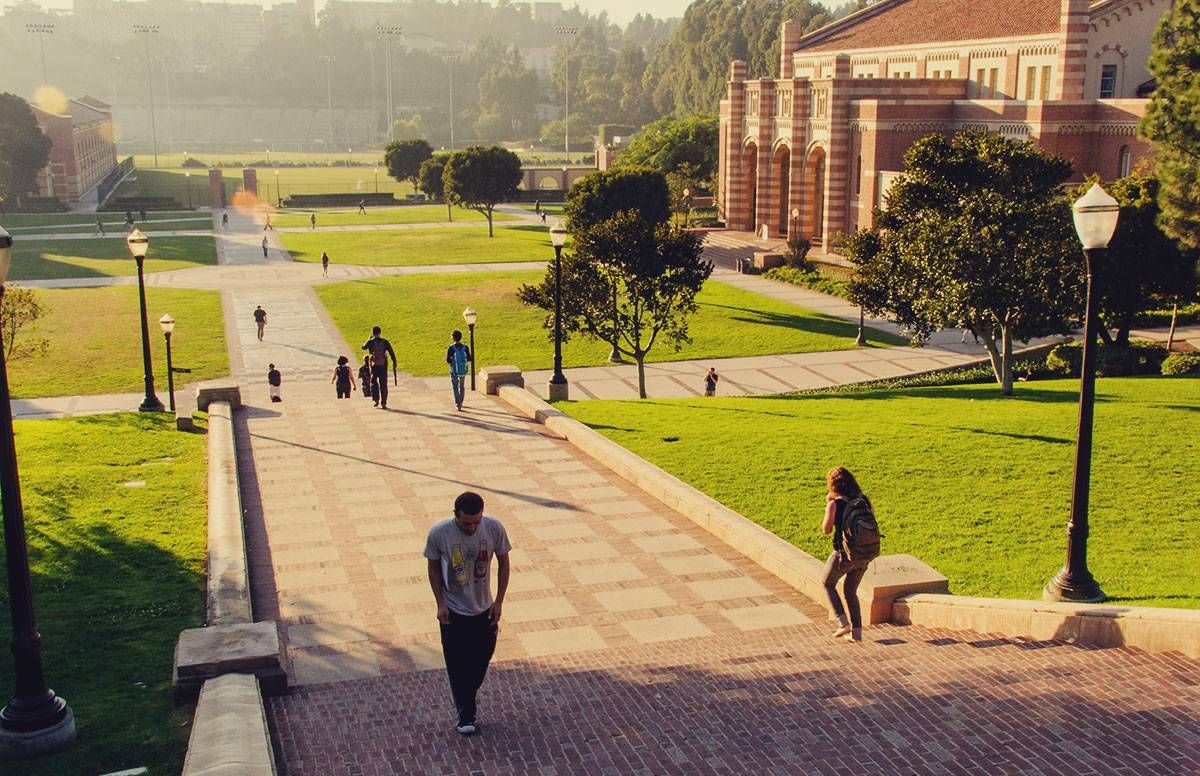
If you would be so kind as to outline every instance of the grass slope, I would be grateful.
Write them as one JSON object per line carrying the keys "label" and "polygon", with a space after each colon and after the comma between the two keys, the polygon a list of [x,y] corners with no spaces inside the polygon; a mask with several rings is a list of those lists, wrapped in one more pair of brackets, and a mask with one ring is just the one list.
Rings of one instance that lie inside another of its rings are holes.
{"label": "grass slope", "polygon": [[[1063,563],[1072,478],[1078,382],[1063,380],[1018,386],[1015,398],[1002,399],[992,384],[821,396],[561,403],[556,406],[822,560],[829,552],[829,539],[820,535],[825,473],[833,465],[849,466],[877,506],[886,553],[911,553],[946,574],[957,594],[1035,599]],[[1098,381],[1091,491],[1089,566],[1114,603],[1200,608],[1200,514],[1196,486],[1200,474],[1200,380],[1185,378],[1109,378]]]}
{"label": "grass slope", "polygon": [[[287,197],[294,194],[347,193],[372,193],[376,191],[374,175],[370,167],[257,168],[258,197],[264,202],[273,203],[280,197]],[[182,206],[189,203],[189,180],[185,174],[191,172],[191,204],[196,207],[210,206],[207,171],[203,169],[166,168],[152,169],[138,167],[133,176],[122,182],[115,192],[114,197],[171,197]],[[378,192],[393,192],[399,199],[414,191],[408,182],[400,183],[388,177],[381,168],[378,178]],[[243,187],[243,170],[234,167],[221,170],[228,201],[234,192]],[[248,162],[262,157],[240,156]]]}
{"label": "grass slope", "polygon": [[[124,237],[124,213],[106,212],[97,214],[60,213],[56,214],[17,214],[0,216],[0,223],[19,240],[23,234],[68,233],[92,234],[98,216],[103,221],[107,233]],[[183,211],[157,211],[147,213],[147,221],[137,221],[138,228],[145,232],[179,230],[211,230],[212,222],[209,212]]]}
{"label": "grass slope", "polygon": [[[48,313],[19,336],[49,340],[49,352],[43,357],[15,359],[7,364],[12,395],[17,398],[141,391],[143,380],[138,297],[136,285],[99,288],[37,290]],[[167,311],[178,321],[172,339],[172,358],[174,366],[193,369],[189,375],[177,375],[177,384],[225,376],[229,370],[219,292],[149,287],[146,292],[151,331],[150,341],[158,395],[167,404],[165,343],[156,321]]]}
{"label": "grass slope", "polygon": [[[10,280],[28,280],[122,276],[136,276],[136,263],[131,257],[123,235],[113,237],[52,240],[23,239],[14,242]],[[217,264],[215,238],[206,236],[176,237],[178,236],[151,238],[149,253],[145,261],[145,272],[158,272],[196,266]]]}
{"label": "grass slope", "polygon": [[[445,223],[447,214],[445,205],[430,205],[414,205],[394,207],[368,207],[365,215],[359,214],[357,208],[345,209],[283,209],[273,216],[272,222],[278,228],[296,227],[310,227],[310,215],[316,212],[318,229],[327,226]],[[456,222],[486,222],[485,216],[476,210],[454,207],[452,219]],[[515,216],[497,212],[493,214],[493,222],[517,220]]]}
{"label": "grass slope", "polygon": [[[172,419],[161,415],[120,414],[58,420],[20,421],[15,424],[34,596],[48,686],[67,700],[75,714],[79,741],[66,752],[1,768],[4,773],[40,776],[107,773],[144,765],[154,774],[179,773],[190,729],[190,708],[174,709],[171,698],[172,654],[179,631],[202,624],[206,533],[206,460],[204,436],[175,432]],[[0,662],[0,688],[7,693],[13,689],[12,661],[8,657]],[[7,644],[11,637],[9,613],[0,616],[0,640]]]}
{"label": "grass slope", "polygon": [[408,266],[471,263],[505,263],[553,259],[553,251],[546,228],[539,225],[495,227],[495,236],[489,239],[486,227],[412,229],[385,231],[280,233],[279,237],[295,261],[319,262],[322,251],[327,251],[334,263],[377,266]]}
{"label": "grass slope", "polygon": [[[542,325],[546,313],[520,304],[515,294],[522,283],[536,283],[543,274],[535,271],[501,273],[424,275],[396,278],[381,278],[322,286],[315,289],[348,343],[355,347],[366,339],[372,325],[380,324],[397,349],[401,369],[416,375],[437,375],[445,371],[444,356],[452,329],[465,329],[460,311],[469,304],[480,315],[476,335],[479,368],[491,364],[515,364],[526,370],[551,368],[552,348]],[[661,342],[650,354],[650,362],[845,349],[853,349],[856,326],[798,307],[710,280],[699,296],[700,311],[689,325],[694,343],[677,352]],[[581,336],[564,343],[564,363],[567,367],[606,364],[610,346]],[[874,342],[884,341],[886,334],[874,333]]]}

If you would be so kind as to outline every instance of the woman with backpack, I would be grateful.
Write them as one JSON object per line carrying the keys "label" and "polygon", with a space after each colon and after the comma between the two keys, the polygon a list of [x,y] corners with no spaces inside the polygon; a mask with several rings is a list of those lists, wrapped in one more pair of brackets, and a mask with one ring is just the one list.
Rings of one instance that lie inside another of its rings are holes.
{"label": "woman with backpack", "polygon": [[[879,535],[871,504],[850,471],[843,467],[833,467],[827,474],[827,499],[822,531],[826,536],[832,534],[832,550],[825,568],[823,583],[839,626],[832,637],[853,642],[862,642],[862,621],[857,589],[872,559],[879,555]],[[837,589],[837,583],[844,575],[845,608]],[[849,609],[849,620],[845,610]]]}

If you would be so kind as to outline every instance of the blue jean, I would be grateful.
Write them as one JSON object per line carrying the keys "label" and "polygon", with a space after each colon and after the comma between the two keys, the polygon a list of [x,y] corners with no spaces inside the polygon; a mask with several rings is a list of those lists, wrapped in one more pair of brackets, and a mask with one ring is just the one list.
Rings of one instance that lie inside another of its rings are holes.
{"label": "blue jean", "polygon": [[457,407],[461,407],[463,403],[465,395],[465,381],[466,375],[457,375],[451,374],[450,377],[454,400]]}

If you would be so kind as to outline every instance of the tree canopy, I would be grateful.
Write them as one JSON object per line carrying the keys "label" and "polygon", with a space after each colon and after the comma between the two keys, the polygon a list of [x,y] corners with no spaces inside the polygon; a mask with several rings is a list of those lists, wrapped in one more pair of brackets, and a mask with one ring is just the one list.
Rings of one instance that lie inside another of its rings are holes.
{"label": "tree canopy", "polygon": [[714,116],[694,114],[680,119],[667,117],[651,123],[638,132],[625,150],[621,152],[616,163],[616,167],[643,167],[656,170],[666,175],[685,172],[706,186],[717,173],[719,134],[718,119]]}
{"label": "tree canopy", "polygon": [[419,171],[417,189],[430,199],[434,201],[445,201],[447,206],[447,220],[452,221],[452,212],[451,205],[445,195],[444,172],[449,154],[436,154],[422,163]]}
{"label": "tree canopy", "polygon": [[36,189],[36,176],[49,162],[51,142],[42,132],[29,105],[21,97],[8,93],[0,93],[0,204],[11,198],[18,198]]}
{"label": "tree canopy", "polygon": [[654,170],[630,167],[593,172],[576,182],[568,193],[563,212],[567,222],[566,226],[576,240],[580,240],[586,232],[596,225],[625,210],[635,211],[639,218],[652,225],[664,223],[670,218],[671,210],[668,186],[662,173]]}
{"label": "tree canopy", "polygon": [[885,197],[885,209],[878,213],[874,235],[858,235],[846,243],[847,256],[858,265],[858,276],[850,284],[852,298],[871,314],[890,313],[920,343],[937,329],[965,325],[982,339],[1003,392],[1011,394],[1013,341],[1069,331],[1071,322],[1082,311],[1083,263],[1067,200],[1060,187],[1072,171],[1068,161],[1046,154],[1032,144],[974,130],[948,138],[934,134],[917,141],[904,155],[904,170]]}
{"label": "tree canopy", "polygon": [[515,199],[518,195],[518,186],[522,180],[521,162],[517,154],[497,146],[473,146],[463,151],[455,152],[448,157],[443,174],[443,191],[448,202],[477,210],[487,217],[489,237],[494,236],[493,225],[493,211],[497,204]]}
{"label": "tree canopy", "polygon": [[1161,224],[1167,233],[1191,249],[1200,249],[1200,0],[1177,0],[1163,17],[1154,35],[1149,69],[1158,81],[1140,128],[1143,135],[1157,144],[1156,173],[1161,182],[1160,194]]}
{"label": "tree canopy", "polygon": [[388,144],[385,150],[384,161],[390,175],[398,181],[410,181],[416,187],[419,177],[421,165],[432,156],[432,149],[428,142],[423,139],[409,139],[407,140],[398,140]]}

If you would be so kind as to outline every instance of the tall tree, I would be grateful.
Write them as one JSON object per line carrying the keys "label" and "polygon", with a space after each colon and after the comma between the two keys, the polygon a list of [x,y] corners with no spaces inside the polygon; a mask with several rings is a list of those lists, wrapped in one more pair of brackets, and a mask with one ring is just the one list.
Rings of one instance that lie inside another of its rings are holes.
{"label": "tall tree", "polygon": [[1030,143],[977,131],[948,138],[934,134],[917,141],[904,155],[904,170],[885,197],[885,209],[877,215],[876,235],[854,239],[848,256],[858,267],[858,276],[850,282],[851,297],[870,314],[889,313],[912,332],[914,342],[922,342],[934,331],[963,324],[982,339],[1003,394],[1011,394],[1013,342],[1070,330],[1070,321],[1081,312],[1083,264],[1067,201],[1060,188],[1072,170],[1067,160],[1047,155]]}
{"label": "tall tree", "polygon": [[[694,299],[712,271],[712,264],[703,260],[700,236],[662,223],[649,223],[628,209],[585,229],[563,267],[562,307],[564,328],[569,332],[578,332],[614,344],[621,353],[634,359],[638,366],[639,396],[646,399],[645,359],[660,340],[670,343],[676,351],[689,342],[688,319],[699,309]],[[523,286],[519,293],[522,301],[548,311],[546,326],[552,327],[555,274],[552,266],[539,286]]]}
{"label": "tall tree", "polygon": [[522,175],[520,159],[516,154],[498,146],[473,146],[448,156],[443,175],[444,192],[448,202],[477,210],[487,218],[489,237],[493,237],[493,212],[496,205],[517,198]]}
{"label": "tall tree", "polygon": [[1149,67],[1158,82],[1140,127],[1141,135],[1157,143],[1156,173],[1161,182],[1160,201],[1162,226],[1166,232],[1189,248],[1200,249],[1200,0],[1176,0],[1160,22],[1154,36]]}
{"label": "tall tree", "polygon": [[539,86],[536,74],[524,66],[520,53],[515,47],[505,52],[499,61],[493,64],[479,81],[479,117],[475,122],[477,137],[494,140],[511,140],[527,138],[535,134],[537,130],[536,104],[539,93]]}
{"label": "tall tree", "polygon": [[628,146],[619,156],[616,163],[618,167],[638,166],[653,169],[665,174],[678,173],[682,165],[688,165],[691,175],[706,184],[716,175],[718,158],[719,130],[717,117],[694,114],[680,119],[667,117],[649,124],[636,134]]}
{"label": "tall tree", "polygon": [[399,140],[388,144],[385,150],[384,161],[390,175],[398,181],[410,181],[415,188],[418,182],[421,164],[432,157],[432,149],[428,142],[423,139],[411,139],[409,140]]}
{"label": "tall tree", "polygon": [[51,145],[50,139],[41,132],[30,106],[21,98],[14,94],[0,92],[0,204],[11,198],[18,199],[36,188],[36,175],[48,164]]}
{"label": "tall tree", "polygon": [[576,240],[580,240],[587,230],[623,211],[632,210],[644,221],[652,225],[664,223],[670,218],[671,210],[669,190],[663,174],[649,169],[632,167],[593,172],[576,182],[569,191],[563,212],[567,222],[566,226]]}
{"label": "tall tree", "polygon": [[447,209],[447,220],[452,222],[452,206],[445,194],[444,171],[449,154],[437,154],[421,164],[419,174],[417,188],[430,199],[436,201],[445,201]]}

